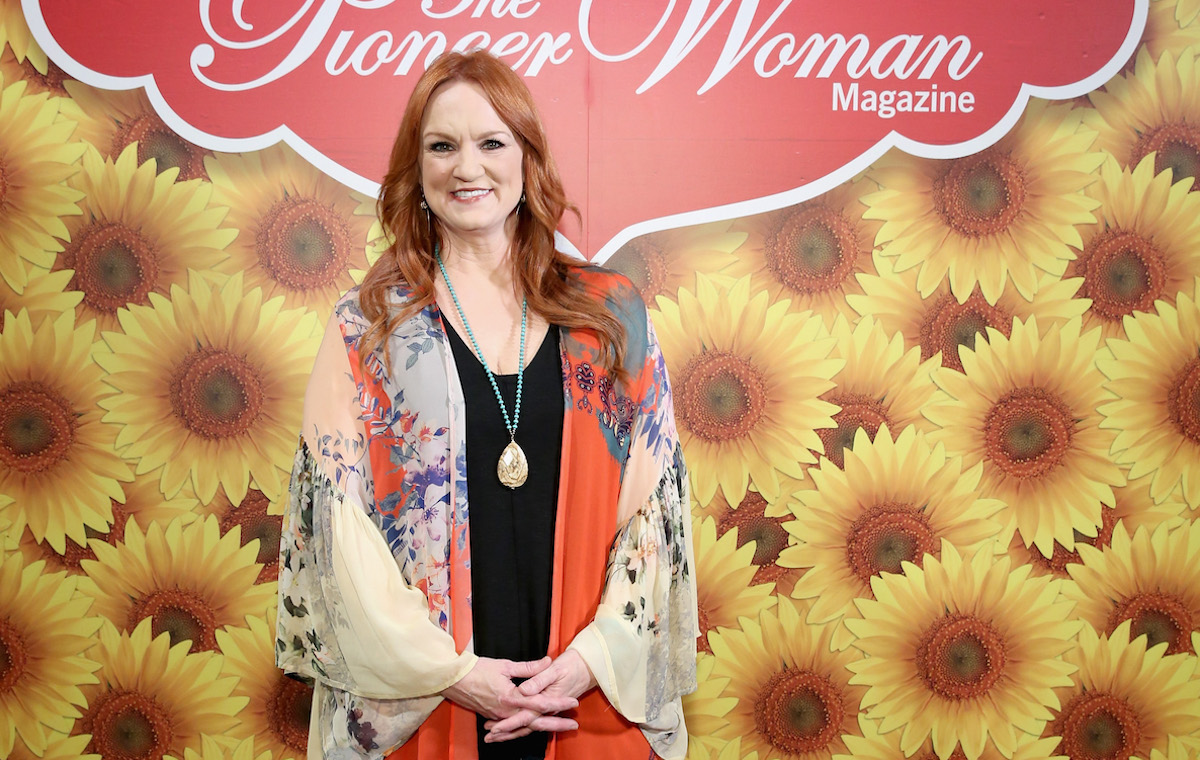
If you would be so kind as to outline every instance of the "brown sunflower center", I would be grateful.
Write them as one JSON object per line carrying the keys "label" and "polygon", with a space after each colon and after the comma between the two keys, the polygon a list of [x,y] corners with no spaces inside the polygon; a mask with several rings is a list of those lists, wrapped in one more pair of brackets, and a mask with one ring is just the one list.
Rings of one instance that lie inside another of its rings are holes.
{"label": "brown sunflower center", "polygon": [[754,707],[755,724],[760,735],[775,748],[783,752],[798,755],[823,751],[840,735],[846,710],[841,691],[827,676],[808,670],[796,668],[785,668],[772,676],[759,691]]}
{"label": "brown sunflower center", "polygon": [[822,396],[823,399],[839,406],[841,410],[832,417],[837,427],[820,429],[817,433],[823,444],[825,455],[840,468],[844,467],[845,449],[852,449],[855,436],[859,429],[865,429],[872,441],[882,424],[890,424],[887,407],[880,400],[861,394],[831,392]]}
{"label": "brown sunflower center", "polygon": [[702,600],[697,602],[697,615],[698,627],[700,632],[697,638],[697,650],[710,654],[712,654],[712,650],[708,640],[708,633],[714,628],[706,608]]}
{"label": "brown sunflower center", "polygon": [[1168,416],[1182,434],[1195,443],[1200,443],[1200,358],[1194,358],[1185,365],[1168,393],[1167,404]]}
{"label": "brown sunflower center", "polygon": [[136,231],[122,223],[110,222],[98,222],[89,225],[75,235],[62,256],[62,267],[75,270],[69,288],[84,292],[84,304],[96,311],[111,314],[130,303],[144,304],[148,302],[148,294],[156,288],[159,272],[159,259],[156,249]]}
{"label": "brown sunflower center", "polygon": [[8,170],[4,161],[0,159],[0,208],[4,208],[10,188],[10,183]]}
{"label": "brown sunflower center", "polygon": [[[1172,179],[1177,182],[1187,177],[1200,178],[1200,127],[1185,122],[1183,123],[1168,123],[1149,130],[1142,134],[1133,149],[1130,165],[1135,165],[1152,152],[1156,153],[1155,162],[1155,174],[1171,169]],[[1192,190],[1198,189],[1194,184]]]}
{"label": "brown sunflower center", "polygon": [[767,244],[765,252],[766,265],[775,278],[796,292],[809,294],[836,290],[853,274],[860,253],[856,231],[852,222],[842,214],[823,206],[816,205],[801,208],[789,216]]}
{"label": "brown sunflower center", "polygon": [[262,410],[264,399],[261,379],[258,373],[245,359],[226,350],[210,347],[203,347],[189,354],[176,369],[171,386],[171,400],[173,412],[191,432],[208,439],[219,439],[243,434],[251,430]]}
{"label": "brown sunflower center", "polygon": [[170,750],[174,732],[170,715],[152,697],[133,691],[119,691],[102,695],[77,724],[75,733],[89,733],[93,736],[86,751],[118,760],[157,760]]}
{"label": "brown sunflower center", "polygon": [[14,382],[0,390],[0,462],[13,469],[26,474],[43,473],[55,467],[64,460],[75,439],[77,424],[77,415],[68,400],[59,392],[40,381],[23,380]]}
{"label": "brown sunflower center", "polygon": [[981,237],[996,234],[1008,228],[1021,212],[1025,203],[1026,186],[1024,174],[1010,156],[997,150],[988,150],[981,153],[951,161],[946,172],[933,183],[932,193],[935,207],[947,225],[964,236]]}
{"label": "brown sunflower center", "polygon": [[1163,642],[1168,642],[1166,653],[1173,654],[1192,651],[1191,637],[1195,624],[1191,610],[1185,602],[1177,596],[1161,592],[1142,592],[1125,599],[1114,606],[1108,620],[1108,634],[1125,620],[1131,620],[1130,638],[1147,635],[1147,649]]}
{"label": "brown sunflower center", "polygon": [[69,78],[63,70],[52,62],[48,62],[47,72],[44,74],[37,70],[31,59],[27,58],[19,64],[22,71],[22,79],[30,83],[30,92],[50,92],[55,95],[65,97],[69,96],[64,84]]}
{"label": "brown sunflower center", "polygon": [[26,670],[27,656],[27,647],[19,629],[6,618],[0,617],[0,696],[7,694],[21,678]]}
{"label": "brown sunflower center", "polygon": [[725,351],[707,351],[693,358],[683,369],[677,411],[684,424],[696,435],[710,441],[734,440],[746,436],[763,418],[767,404],[767,383],[759,369],[746,358]]}
{"label": "brown sunflower center", "polygon": [[765,512],[767,502],[760,494],[749,491],[738,508],[725,511],[717,523],[718,534],[722,535],[731,528],[738,528],[737,543],[739,548],[749,541],[755,541],[755,551],[752,563],[760,566],[773,564],[783,549],[787,547],[789,534],[783,527],[784,518],[766,517]]}
{"label": "brown sunflower center", "polygon": [[346,223],[334,209],[310,198],[291,196],[276,203],[262,218],[255,242],[260,264],[273,279],[289,289],[301,291],[323,287],[333,283],[346,267],[351,256],[351,236]]}
{"label": "brown sunflower center", "polygon": [[907,504],[885,503],[869,508],[856,518],[850,527],[846,544],[847,559],[850,567],[865,586],[869,587],[871,577],[884,572],[901,573],[903,562],[912,562],[921,565],[925,554],[938,554],[937,538],[924,512]]}
{"label": "brown sunflower center", "polygon": [[[1033,563],[1060,577],[1068,577],[1067,564],[1083,564],[1078,551],[1067,551],[1061,543],[1055,541],[1052,556],[1046,557],[1034,544],[1027,548],[1030,559]],[[1101,549],[1106,548],[1111,544],[1113,531],[1117,520],[1114,509],[1105,507],[1101,511],[1101,523],[1094,538],[1085,536],[1077,530],[1073,532],[1075,545],[1088,544]]]}
{"label": "brown sunflower center", "polygon": [[637,239],[618,251],[608,263],[631,279],[644,301],[653,306],[656,295],[667,294],[667,286],[669,269],[666,256],[659,246],[645,239]]}
{"label": "brown sunflower center", "polygon": [[948,700],[965,700],[985,695],[1003,673],[1007,658],[1005,641],[990,623],[972,615],[953,613],[940,618],[923,634],[916,649],[915,662],[919,676],[933,692]]}
{"label": "brown sunflower center", "polygon": [[203,163],[206,152],[181,137],[171,129],[153,112],[145,112],[123,122],[113,138],[112,155],[119,155],[128,145],[137,142],[138,163],[142,164],[151,159],[156,160],[156,168],[159,173],[171,167],[179,169],[178,181],[184,181],[199,178],[208,179]]}
{"label": "brown sunflower center", "polygon": [[1049,724],[1048,731],[1063,738],[1056,752],[1072,758],[1086,758],[1090,760],[1128,760],[1138,748],[1142,733],[1142,720],[1125,700],[1104,692],[1091,691],[1078,694],[1068,702],[1056,720]]}
{"label": "brown sunflower center", "polygon": [[256,561],[263,565],[257,582],[269,581],[278,579],[278,561],[281,532],[282,516],[268,514],[269,499],[257,489],[250,489],[241,503],[231,509],[222,517],[220,525],[223,534],[239,525],[242,546],[257,539],[259,543]]}
{"label": "brown sunflower center", "polygon": [[266,716],[269,727],[282,743],[303,756],[307,749],[310,715],[313,692],[311,688],[293,679],[280,675],[277,679],[277,685],[268,702]]}
{"label": "brown sunflower center", "polygon": [[979,292],[975,291],[961,305],[952,294],[947,293],[935,300],[922,319],[919,330],[922,359],[928,359],[940,352],[943,366],[962,371],[959,347],[963,346],[973,351],[979,336],[986,337],[986,328],[991,327],[1007,336],[1011,334],[1012,314],[998,306],[989,305]]}
{"label": "brown sunflower center", "polygon": [[1118,321],[1135,311],[1150,311],[1155,300],[1162,295],[1166,282],[1167,272],[1163,256],[1152,241],[1137,233],[1114,229],[1109,229],[1098,235],[1086,245],[1078,266],[1084,280],[1080,295],[1093,300],[1092,310],[1105,320]]}
{"label": "brown sunflower center", "polygon": [[135,601],[130,609],[126,625],[130,630],[146,617],[152,617],[152,633],[156,637],[165,632],[169,634],[172,646],[184,641],[191,641],[191,652],[215,650],[217,645],[215,635],[217,625],[216,616],[210,604],[194,591],[177,588],[158,589]]}
{"label": "brown sunflower center", "polygon": [[1009,476],[1022,479],[1042,477],[1059,465],[1067,454],[1074,434],[1075,418],[1065,403],[1057,396],[1037,387],[1017,388],[1003,396],[993,405],[984,422],[985,456]]}

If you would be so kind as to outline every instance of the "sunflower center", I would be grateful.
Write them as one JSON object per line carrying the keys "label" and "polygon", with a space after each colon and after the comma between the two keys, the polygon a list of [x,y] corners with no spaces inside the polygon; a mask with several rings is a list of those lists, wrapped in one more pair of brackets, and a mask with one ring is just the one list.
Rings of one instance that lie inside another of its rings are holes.
{"label": "sunflower center", "polygon": [[971,615],[955,613],[940,617],[923,635],[916,648],[915,662],[919,676],[932,691],[948,700],[965,700],[985,695],[1003,673],[1008,655],[1004,640],[990,623]]}
{"label": "sunflower center", "polygon": [[[1083,564],[1078,551],[1067,551],[1063,545],[1055,541],[1052,555],[1048,558],[1034,546],[1030,545],[1027,550],[1033,563],[1060,577],[1069,577],[1066,567],[1069,564]],[[1101,549],[1106,548],[1111,544],[1113,531],[1117,519],[1113,508],[1102,508],[1101,513],[1101,523],[1095,537],[1085,536],[1077,530],[1073,532],[1075,545],[1088,544]]]}
{"label": "sunflower center", "polygon": [[771,677],[758,693],[754,708],[755,723],[759,733],[767,742],[780,751],[797,755],[822,751],[840,735],[845,714],[845,707],[840,689],[825,675],[802,669],[785,668]]}
{"label": "sunflower center", "polygon": [[0,617],[0,696],[8,694],[25,673],[27,658],[27,649],[24,639],[19,631],[8,619]]}
{"label": "sunflower center", "polygon": [[685,425],[696,435],[710,441],[734,440],[746,436],[761,420],[765,413],[767,397],[765,378],[757,367],[743,357],[723,351],[707,351],[693,358],[682,372],[680,400],[677,410]]}
{"label": "sunflower center", "polygon": [[912,562],[920,566],[926,553],[938,555],[936,537],[924,513],[907,504],[883,503],[872,507],[857,517],[850,527],[846,544],[847,559],[851,569],[868,589],[871,577],[884,572],[901,573],[903,562]]}
{"label": "sunflower center", "polygon": [[710,654],[712,654],[712,650],[708,640],[708,634],[713,628],[709,615],[702,600],[697,602],[697,616],[698,626],[700,633],[697,639],[697,650]]}
{"label": "sunflower center", "polygon": [[937,299],[923,317],[919,330],[922,359],[927,359],[940,352],[943,366],[962,372],[959,346],[974,350],[979,335],[986,337],[986,328],[991,327],[1007,336],[1011,334],[1012,314],[997,306],[989,305],[979,292],[975,291],[961,304],[948,292]]}
{"label": "sunflower center", "polygon": [[1097,760],[1128,760],[1137,749],[1141,739],[1142,727],[1140,718],[1126,701],[1104,692],[1083,692],[1071,699],[1054,722],[1048,728],[1063,738],[1056,752],[1072,758],[1085,758]]}
{"label": "sunflower center", "polygon": [[[1155,163],[1155,174],[1161,173],[1169,168],[1172,172],[1173,183],[1188,177],[1198,178],[1200,167],[1200,128],[1190,123],[1168,123],[1145,132],[1134,146],[1130,166],[1135,165],[1152,152],[1156,152]],[[1193,190],[1198,189],[1193,185]]]}
{"label": "sunflower center", "polygon": [[1130,638],[1147,635],[1147,649],[1163,642],[1168,642],[1166,653],[1173,654],[1192,651],[1191,640],[1194,624],[1193,615],[1189,607],[1177,596],[1159,592],[1142,592],[1134,595],[1120,602],[1113,608],[1108,621],[1109,634],[1124,620],[1131,620]]}
{"label": "sunflower center", "polygon": [[30,83],[31,91],[36,92],[50,92],[58,96],[68,97],[69,95],[64,85],[65,80],[69,79],[63,70],[52,62],[48,62],[48,70],[44,75],[34,66],[31,59],[27,58],[19,64],[22,72],[21,78]]}
{"label": "sunflower center", "polygon": [[0,159],[0,208],[3,208],[6,202],[8,193],[10,188],[10,184],[7,167],[4,161]]}
{"label": "sunflower center", "polygon": [[1183,367],[1168,394],[1167,402],[1168,416],[1183,435],[1195,443],[1200,443],[1200,358],[1194,358]]}
{"label": "sunflower center", "polygon": [[347,265],[351,255],[351,235],[345,222],[333,209],[310,198],[290,196],[276,203],[263,217],[255,242],[260,264],[275,281],[292,290],[306,290],[324,287],[334,282]]}
{"label": "sunflower center", "polygon": [[216,616],[209,603],[194,591],[176,588],[156,590],[134,602],[128,614],[127,627],[132,630],[145,617],[152,617],[152,633],[156,637],[165,632],[169,634],[172,646],[184,641],[191,641],[191,652],[216,650]]}
{"label": "sunflower center", "polygon": [[845,449],[852,449],[856,433],[860,428],[865,429],[872,440],[882,425],[890,423],[887,407],[879,400],[862,394],[844,393],[832,393],[822,396],[823,399],[839,406],[841,410],[832,417],[836,424],[836,428],[826,428],[816,431],[822,441],[825,455],[840,468],[844,467]]}
{"label": "sunflower center", "polygon": [[1098,235],[1087,244],[1079,262],[1079,268],[1085,280],[1080,295],[1094,300],[1092,308],[1102,319],[1118,321],[1135,311],[1150,311],[1155,300],[1162,295],[1166,282],[1167,273],[1163,255],[1151,241],[1138,233],[1115,229],[1109,229]]}
{"label": "sunflower center", "polygon": [[256,561],[263,565],[257,582],[269,581],[278,579],[278,561],[282,516],[268,515],[269,499],[257,489],[250,489],[242,502],[228,511],[223,517],[220,524],[222,533],[226,533],[236,526],[240,526],[241,545],[245,545],[256,538],[259,542]]}
{"label": "sunflower center", "polygon": [[156,160],[156,168],[159,173],[171,167],[179,169],[178,181],[200,178],[208,178],[203,164],[205,153],[196,146],[185,140],[172,130],[155,114],[147,112],[136,116],[123,123],[113,137],[112,155],[119,155],[128,145],[137,142],[138,163],[142,164],[151,159]]}
{"label": "sunflower center", "polygon": [[933,183],[932,193],[935,206],[947,225],[964,236],[981,237],[996,234],[1008,228],[1021,212],[1024,205],[1026,189],[1023,172],[1007,154],[994,150],[988,150],[981,153],[951,161],[946,172]]}
{"label": "sunflower center", "polygon": [[667,294],[666,289],[669,269],[667,259],[661,248],[648,240],[639,239],[631,242],[628,246],[613,257],[614,261],[610,262],[614,267],[629,277],[647,304],[653,305],[656,295]]}
{"label": "sunflower center", "polygon": [[760,494],[749,492],[737,509],[731,509],[723,513],[717,525],[718,533],[722,535],[731,528],[738,528],[738,548],[750,541],[755,541],[755,551],[752,563],[760,566],[773,564],[783,549],[787,547],[789,534],[783,527],[784,518],[766,517],[765,512],[767,502]]}
{"label": "sunflower center", "polygon": [[81,720],[80,733],[92,733],[92,739],[88,746],[88,752],[117,760],[156,760],[168,752],[173,738],[172,721],[166,711],[152,698],[134,691],[121,691],[103,695]]}
{"label": "sunflower center", "polygon": [[766,265],[776,279],[795,291],[802,293],[819,293],[837,289],[847,278],[852,277],[859,254],[857,236],[852,222],[843,215],[831,209],[818,205],[803,208],[789,216],[769,242],[765,252]]}
{"label": "sunflower center", "polygon": [[64,396],[40,381],[23,380],[12,383],[0,390],[0,462],[13,469],[26,474],[42,473],[55,467],[64,460],[75,439],[77,424],[77,416],[70,403]]}
{"label": "sunflower center", "polygon": [[147,304],[149,294],[155,287],[159,272],[159,259],[154,247],[136,231],[121,223],[94,223],[84,228],[67,247],[63,255],[63,267],[76,270],[69,288],[84,292],[84,303],[95,311],[111,314],[130,303]]}
{"label": "sunflower center", "polygon": [[267,722],[272,732],[288,747],[303,755],[307,750],[311,705],[313,693],[312,689],[293,679],[280,675],[277,679],[276,689],[269,699],[266,711]]}
{"label": "sunflower center", "polygon": [[1060,398],[1038,387],[1017,388],[1003,396],[993,405],[984,422],[985,455],[1009,476],[1022,479],[1042,477],[1059,465],[1069,449],[1074,432],[1075,420],[1070,410]]}
{"label": "sunflower center", "polygon": [[171,386],[171,401],[173,411],[191,432],[208,439],[219,439],[244,434],[250,430],[262,411],[264,396],[260,376],[245,359],[226,350],[210,347],[203,347],[189,354],[176,369]]}

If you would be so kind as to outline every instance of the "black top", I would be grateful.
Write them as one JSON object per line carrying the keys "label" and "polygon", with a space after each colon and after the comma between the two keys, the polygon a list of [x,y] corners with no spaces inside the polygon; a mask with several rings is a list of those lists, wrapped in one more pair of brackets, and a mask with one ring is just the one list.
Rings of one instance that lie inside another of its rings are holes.
{"label": "black top", "polygon": [[[561,454],[564,409],[558,327],[552,326],[524,372],[522,405],[515,439],[530,462],[527,482],[513,490],[500,483],[496,469],[500,455],[510,440],[496,396],[483,367],[472,349],[444,319],[466,404],[467,489],[469,510],[474,651],[481,656],[519,660],[538,660],[548,652],[555,521]],[[523,739],[484,745],[483,717],[478,718],[479,760],[544,758],[546,735],[537,731]],[[517,374],[495,376],[510,416],[516,394]]]}

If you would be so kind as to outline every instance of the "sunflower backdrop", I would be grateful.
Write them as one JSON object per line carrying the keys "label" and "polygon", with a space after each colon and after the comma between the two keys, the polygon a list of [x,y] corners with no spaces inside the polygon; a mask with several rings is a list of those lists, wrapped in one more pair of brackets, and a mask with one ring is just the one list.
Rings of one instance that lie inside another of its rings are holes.
{"label": "sunflower backdrop", "polygon": [[[647,301],[674,379],[678,420],[691,469],[701,629],[698,690],[686,698],[692,759],[1189,758],[1200,754],[1200,192],[1200,2],[1153,0],[1143,42],[1122,73],[1075,102],[1033,101],[1006,137],[979,154],[941,162],[890,152],[853,181],[791,209],[636,238],[606,262],[634,279]],[[188,143],[163,125],[142,92],[102,92],[66,77],[32,41],[16,0],[0,0],[0,655],[0,757],[281,760],[304,757],[310,693],[272,666],[280,514],[308,370],[330,305],[368,268],[378,236],[371,200],[337,183],[281,145],[255,153],[215,154]]]}

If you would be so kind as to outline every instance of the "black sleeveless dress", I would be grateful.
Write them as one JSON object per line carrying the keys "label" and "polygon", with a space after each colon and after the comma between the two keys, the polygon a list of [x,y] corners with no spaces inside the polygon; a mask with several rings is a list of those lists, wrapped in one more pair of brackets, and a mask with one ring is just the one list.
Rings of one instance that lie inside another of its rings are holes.
{"label": "black sleeveless dress", "polygon": [[[513,490],[500,483],[495,466],[509,439],[497,399],[483,367],[470,345],[444,320],[466,405],[466,461],[470,531],[471,571],[474,648],[477,655],[514,660],[538,660],[548,652],[555,521],[560,466],[564,409],[558,327],[552,326],[536,350],[524,373],[522,406],[515,438],[529,460],[529,476],[525,484]],[[540,731],[513,741],[484,744],[483,717],[477,719],[479,760],[522,760],[545,757],[546,735]],[[517,375],[496,375],[497,384],[511,415],[516,394]]]}

